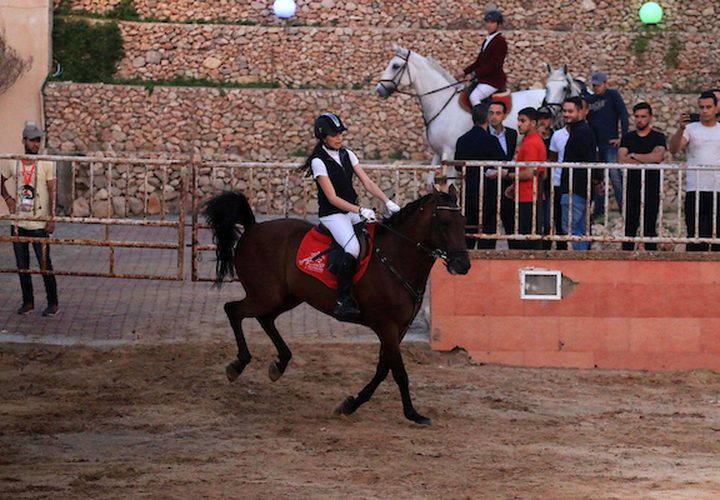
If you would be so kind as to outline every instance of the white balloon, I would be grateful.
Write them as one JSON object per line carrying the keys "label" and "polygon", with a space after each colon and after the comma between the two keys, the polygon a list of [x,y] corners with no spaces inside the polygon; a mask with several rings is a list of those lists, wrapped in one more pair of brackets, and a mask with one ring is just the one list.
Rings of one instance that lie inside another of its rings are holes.
{"label": "white balloon", "polygon": [[289,18],[295,15],[296,5],[294,0],[275,0],[273,4],[273,11],[276,17],[284,19]]}

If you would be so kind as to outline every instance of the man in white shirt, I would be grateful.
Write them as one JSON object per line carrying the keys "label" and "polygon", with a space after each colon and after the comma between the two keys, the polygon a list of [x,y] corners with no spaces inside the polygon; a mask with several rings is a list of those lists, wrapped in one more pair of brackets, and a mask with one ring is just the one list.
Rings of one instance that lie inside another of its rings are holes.
{"label": "man in white shirt", "polygon": [[[688,166],[715,167],[720,169],[720,126],[717,119],[718,107],[718,99],[712,91],[701,93],[698,99],[700,122],[691,123],[690,115],[685,113],[681,116],[678,131],[670,138],[669,149],[673,155],[677,155],[684,149],[686,153]],[[713,202],[715,198],[719,211],[720,172],[713,170],[704,171],[700,169],[687,171],[686,184],[685,215],[688,238],[696,237],[695,225],[697,220],[699,237],[710,238],[715,227],[716,235],[720,236],[720,225],[717,220],[713,220]],[[708,251],[709,244],[688,243],[686,247],[688,251]],[[720,250],[720,244],[712,244],[712,251]]]}
{"label": "man in white shirt", "polygon": [[[553,168],[551,174],[551,181],[554,187],[553,204],[553,216],[555,231],[555,235],[564,235],[562,228],[562,214],[561,199],[562,193],[560,189],[562,173],[562,168]],[[564,162],[565,147],[569,138],[569,128],[566,126],[553,133],[550,141],[548,161],[561,163]],[[556,250],[567,250],[567,242],[559,241],[556,244]]]}

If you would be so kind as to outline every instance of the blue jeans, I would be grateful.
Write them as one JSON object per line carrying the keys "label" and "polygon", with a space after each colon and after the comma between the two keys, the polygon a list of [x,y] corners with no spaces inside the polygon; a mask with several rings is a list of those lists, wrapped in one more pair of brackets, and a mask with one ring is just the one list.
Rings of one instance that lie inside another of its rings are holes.
{"label": "blue jeans", "polygon": [[[573,236],[586,236],[586,231],[587,199],[575,194],[572,195],[572,231],[568,231],[569,220],[570,198],[570,194],[562,194],[561,198],[562,216],[562,226],[564,234],[570,234]],[[582,241],[584,242],[572,241],[572,249],[579,250],[585,251],[590,250],[591,242]]]}
{"label": "blue jeans", "polygon": [[[611,168],[609,171],[609,177],[613,192],[619,208],[622,212],[623,194],[623,183],[622,174],[618,168]],[[618,149],[608,143],[598,145],[599,161],[605,163],[617,163],[618,159]],[[605,214],[604,199],[604,193],[598,194],[593,192],[594,211],[594,215]]]}

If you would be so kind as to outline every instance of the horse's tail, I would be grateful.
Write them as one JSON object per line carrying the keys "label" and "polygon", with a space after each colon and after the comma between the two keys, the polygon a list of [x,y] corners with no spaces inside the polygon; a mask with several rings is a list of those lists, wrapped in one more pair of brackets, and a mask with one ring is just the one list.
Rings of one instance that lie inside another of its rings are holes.
{"label": "horse's tail", "polygon": [[227,191],[208,200],[205,204],[203,213],[213,232],[213,240],[216,245],[216,274],[215,283],[219,287],[226,276],[231,278],[235,275],[234,262],[234,252],[235,246],[241,235],[236,228],[236,224],[241,224],[246,230],[256,222],[254,214],[246,197],[238,192]]}

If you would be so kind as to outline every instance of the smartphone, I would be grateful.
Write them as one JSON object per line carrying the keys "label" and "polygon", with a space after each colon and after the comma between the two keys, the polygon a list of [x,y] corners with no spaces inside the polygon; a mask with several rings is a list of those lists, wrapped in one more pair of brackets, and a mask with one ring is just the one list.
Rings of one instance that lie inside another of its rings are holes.
{"label": "smartphone", "polygon": [[699,122],[700,120],[700,114],[698,113],[688,113],[690,123],[691,122]]}

